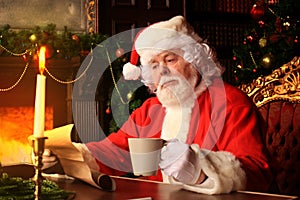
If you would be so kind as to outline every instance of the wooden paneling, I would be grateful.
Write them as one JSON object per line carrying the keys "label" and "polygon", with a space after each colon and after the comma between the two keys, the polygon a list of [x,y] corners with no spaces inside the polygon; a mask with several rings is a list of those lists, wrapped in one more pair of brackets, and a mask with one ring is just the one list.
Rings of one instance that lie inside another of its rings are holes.
{"label": "wooden paneling", "polygon": [[176,15],[184,15],[184,10],[183,1],[165,0],[164,1],[158,0],[116,0],[112,1],[99,1],[99,31],[106,34],[113,35],[134,28],[141,28],[158,21],[165,20],[172,17]]}

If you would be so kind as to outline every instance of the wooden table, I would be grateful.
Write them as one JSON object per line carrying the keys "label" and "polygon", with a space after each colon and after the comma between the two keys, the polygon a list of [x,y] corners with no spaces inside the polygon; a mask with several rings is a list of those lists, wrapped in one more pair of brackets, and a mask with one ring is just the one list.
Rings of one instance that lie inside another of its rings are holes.
{"label": "wooden table", "polygon": [[101,199],[106,200],[115,200],[140,199],[144,198],[146,200],[188,200],[192,199],[203,200],[281,200],[298,199],[297,197],[291,196],[276,195],[270,194],[249,192],[245,191],[235,192],[229,194],[215,195],[208,195],[200,194],[184,190],[181,189],[179,185],[173,185],[162,183],[137,179],[124,178],[120,177],[113,177],[116,182],[116,191],[112,192],[103,191],[96,188],[78,180],[56,180],[59,186],[64,189],[70,191],[75,191],[76,193],[75,200],[97,200]]}
{"label": "wooden table", "polygon": [[[284,200],[299,199],[296,197],[261,193],[257,193],[244,191],[234,192],[229,194],[215,195],[208,195],[200,194],[181,189],[180,185],[172,185],[164,183],[144,180],[140,179],[135,179],[120,177],[113,177],[116,183],[116,191],[112,192],[104,191],[94,187],[84,182],[74,179],[59,178],[51,176],[47,176],[47,179],[54,181],[62,188],[69,191],[73,191],[76,193],[75,200],[123,200],[145,198],[142,200],[189,200],[193,199],[202,200]],[[33,176],[35,171],[32,165],[20,165],[5,166],[1,168],[2,171],[14,176],[22,177],[27,179]]]}

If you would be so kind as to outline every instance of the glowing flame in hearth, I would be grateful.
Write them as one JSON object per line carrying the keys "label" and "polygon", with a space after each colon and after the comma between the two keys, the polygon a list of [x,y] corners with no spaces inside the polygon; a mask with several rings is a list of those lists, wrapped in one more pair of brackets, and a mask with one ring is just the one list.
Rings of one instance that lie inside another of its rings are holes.
{"label": "glowing flame in hearth", "polygon": [[0,149],[0,158],[1,164],[6,165],[21,163],[31,163],[31,152],[32,150],[30,145],[29,144],[25,144],[19,141],[8,139],[0,137],[0,144],[1,142]]}
{"label": "glowing flame in hearth", "polygon": [[[27,137],[33,134],[33,125],[34,107],[0,107],[0,161],[2,165],[6,165],[24,163],[31,163],[31,153],[32,149],[30,145]],[[45,115],[46,119],[45,124],[46,129],[48,130],[53,128],[53,107],[46,107],[46,111]]]}

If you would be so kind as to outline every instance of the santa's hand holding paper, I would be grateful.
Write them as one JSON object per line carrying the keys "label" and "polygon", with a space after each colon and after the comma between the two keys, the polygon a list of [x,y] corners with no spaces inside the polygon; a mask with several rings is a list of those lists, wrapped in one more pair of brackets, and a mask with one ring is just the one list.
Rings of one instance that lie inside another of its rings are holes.
{"label": "santa's hand holding paper", "polygon": [[[58,158],[50,152],[52,151],[48,149],[45,149],[44,154],[43,152],[42,162],[43,160],[43,165],[42,169],[44,169],[42,170],[50,168],[56,165],[57,163],[58,165]],[[33,159],[34,161],[34,158]]]}

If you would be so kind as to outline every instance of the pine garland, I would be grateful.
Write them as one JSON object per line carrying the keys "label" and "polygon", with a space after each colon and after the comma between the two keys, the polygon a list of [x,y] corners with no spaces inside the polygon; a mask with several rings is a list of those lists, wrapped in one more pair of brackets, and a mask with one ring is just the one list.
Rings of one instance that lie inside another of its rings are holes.
{"label": "pine garland", "polygon": [[56,31],[56,24],[49,24],[44,27],[37,26],[32,29],[12,30],[10,25],[6,25],[0,28],[0,45],[10,51],[4,51],[0,47],[0,56],[9,56],[11,53],[8,52],[22,53],[26,51],[31,52],[29,53],[32,57],[41,45],[46,45],[48,50],[48,58],[62,58],[69,59],[76,56],[86,56],[87,53],[98,44],[108,38],[108,35],[97,33],[89,34],[91,33],[76,33],[69,31],[66,26],[63,31]]}
{"label": "pine garland", "polygon": [[[0,200],[33,200],[34,198],[35,185],[34,181],[30,179],[26,180],[23,179],[19,177],[9,177],[8,173],[3,173],[1,178],[0,179]],[[54,200],[62,200],[67,199],[70,197],[75,196],[75,192],[67,191],[64,190],[59,188],[57,184],[49,180],[45,179],[42,183],[41,194],[41,199]]]}

